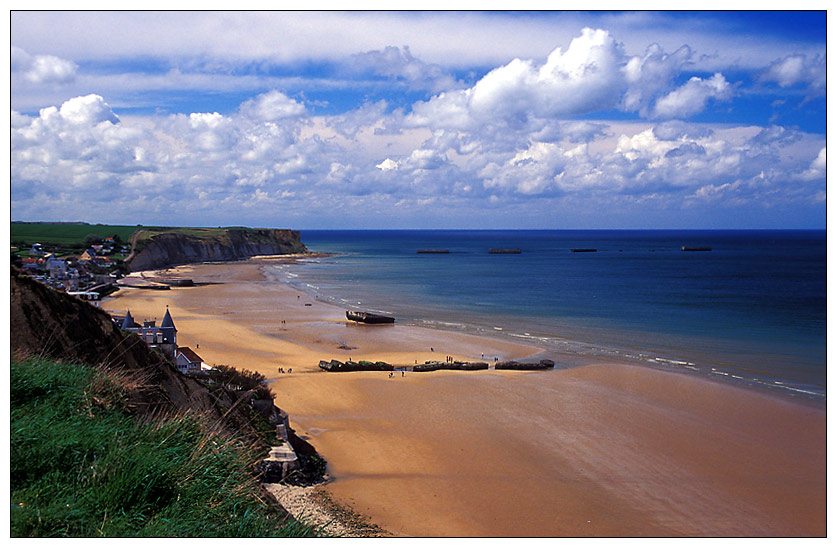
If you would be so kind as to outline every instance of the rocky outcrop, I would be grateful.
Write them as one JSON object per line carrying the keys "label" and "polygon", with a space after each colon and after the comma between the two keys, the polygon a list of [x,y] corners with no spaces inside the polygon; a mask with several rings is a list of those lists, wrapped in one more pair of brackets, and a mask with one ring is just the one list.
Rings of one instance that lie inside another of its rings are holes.
{"label": "rocky outcrop", "polygon": [[127,264],[132,271],[148,270],[183,264],[213,261],[230,261],[244,259],[258,255],[277,255],[307,252],[298,231],[275,229],[219,229],[215,235],[200,237],[181,232],[174,231],[157,234],[146,240],[141,241],[142,248],[137,251]]}

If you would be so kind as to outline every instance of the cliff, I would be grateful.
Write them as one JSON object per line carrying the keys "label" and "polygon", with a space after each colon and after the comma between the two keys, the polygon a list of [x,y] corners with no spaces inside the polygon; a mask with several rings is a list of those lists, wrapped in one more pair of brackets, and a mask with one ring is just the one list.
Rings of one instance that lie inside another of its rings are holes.
{"label": "cliff", "polygon": [[138,249],[127,264],[132,271],[148,270],[183,264],[212,261],[228,261],[244,259],[258,255],[276,255],[308,252],[301,241],[298,231],[275,229],[258,229],[233,228],[224,229],[182,230],[174,230],[151,234],[138,240]]}

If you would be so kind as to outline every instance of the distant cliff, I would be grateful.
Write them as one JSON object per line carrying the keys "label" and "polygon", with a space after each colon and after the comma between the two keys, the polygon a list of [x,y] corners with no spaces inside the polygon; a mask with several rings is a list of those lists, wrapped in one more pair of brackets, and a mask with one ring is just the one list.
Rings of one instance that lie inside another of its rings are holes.
{"label": "distant cliff", "polygon": [[152,234],[138,240],[138,249],[127,264],[132,271],[147,270],[183,264],[212,261],[227,261],[244,259],[258,255],[276,255],[308,252],[302,242],[298,231],[274,229],[229,228],[231,229],[180,229]]}

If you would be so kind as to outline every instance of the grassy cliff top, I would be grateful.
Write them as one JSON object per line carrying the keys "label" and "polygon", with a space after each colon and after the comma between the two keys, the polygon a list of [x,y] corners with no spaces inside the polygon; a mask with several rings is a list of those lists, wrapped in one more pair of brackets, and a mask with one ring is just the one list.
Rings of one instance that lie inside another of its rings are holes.
{"label": "grassy cliff top", "polygon": [[136,226],[75,223],[39,222],[12,222],[10,226],[11,244],[28,245],[39,243],[46,245],[57,245],[61,246],[72,245],[83,245],[86,237],[90,235],[94,235],[104,238],[118,236],[123,242],[129,242],[131,237],[140,227]]}
{"label": "grassy cliff top", "polygon": [[124,244],[130,244],[133,235],[138,231],[142,231],[138,239],[138,244],[142,247],[142,242],[162,233],[176,233],[200,239],[213,240],[223,240],[230,230],[246,231],[252,235],[258,230],[265,230],[239,226],[223,227],[174,227],[131,225],[117,225],[51,222],[11,222],[11,244],[18,246],[30,246],[36,242],[47,246],[84,248],[87,236],[94,235],[103,238],[118,236]]}

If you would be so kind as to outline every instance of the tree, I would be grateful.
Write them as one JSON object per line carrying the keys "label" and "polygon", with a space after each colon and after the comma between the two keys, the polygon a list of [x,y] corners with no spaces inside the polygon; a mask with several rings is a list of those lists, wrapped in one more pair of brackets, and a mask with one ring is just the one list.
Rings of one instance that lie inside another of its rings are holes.
{"label": "tree", "polygon": [[84,239],[85,246],[88,246],[96,244],[100,244],[103,242],[103,238],[101,236],[94,234],[88,234]]}

